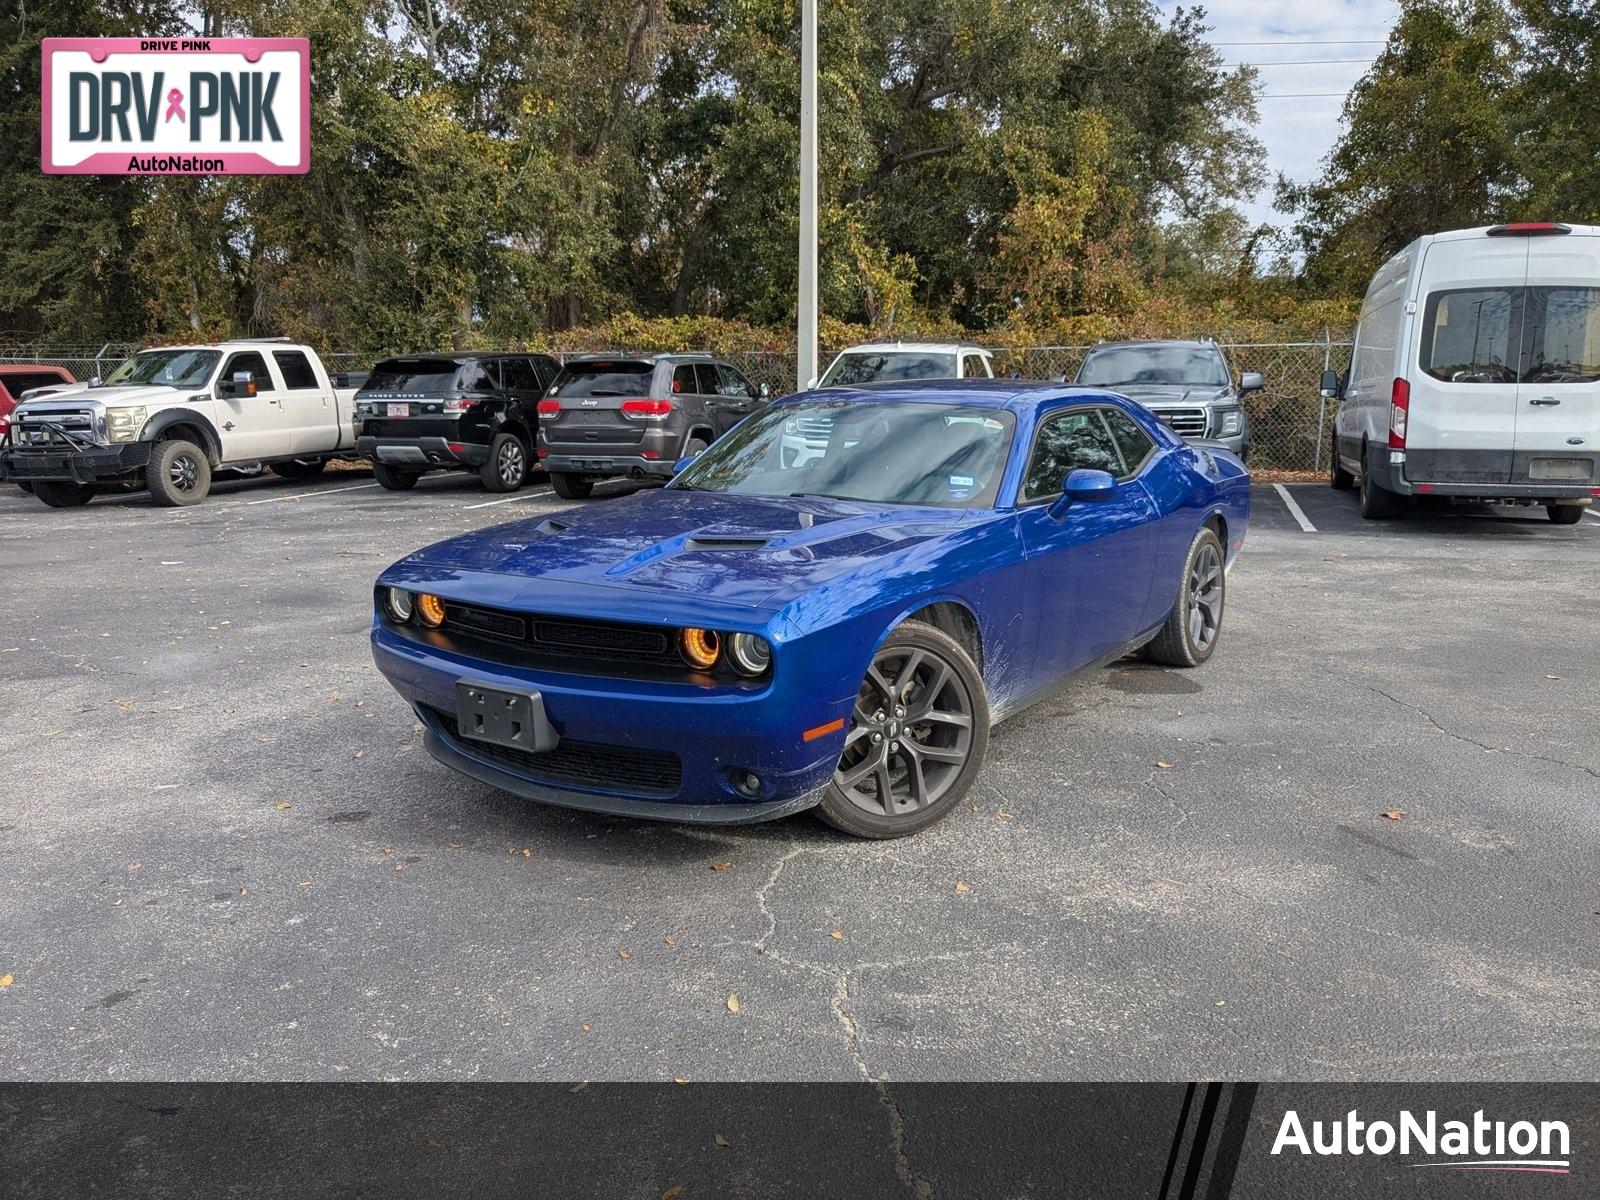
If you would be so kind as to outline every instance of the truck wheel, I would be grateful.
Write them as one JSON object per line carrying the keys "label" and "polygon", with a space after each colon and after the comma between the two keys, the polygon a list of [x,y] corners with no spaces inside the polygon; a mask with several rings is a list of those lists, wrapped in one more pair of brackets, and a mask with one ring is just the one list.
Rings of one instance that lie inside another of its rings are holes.
{"label": "truck wheel", "polygon": [[36,481],[30,485],[33,492],[45,505],[54,508],[68,508],[86,505],[94,496],[94,489],[90,486],[67,481]]}
{"label": "truck wheel", "polygon": [[373,466],[374,477],[380,486],[387,490],[396,491],[409,490],[415,486],[420,473],[400,470],[388,464],[375,462]]}
{"label": "truck wheel", "polygon": [[1402,498],[1384,489],[1377,483],[1369,455],[1363,453],[1363,468],[1360,478],[1360,515],[1366,520],[1383,520],[1399,515],[1402,510]]}
{"label": "truck wheel", "polygon": [[488,457],[480,470],[480,476],[486,490],[490,492],[511,492],[521,488],[526,480],[528,469],[528,451],[526,445],[516,435],[503,433],[496,436],[491,444]]}
{"label": "truck wheel", "polygon": [[594,481],[582,475],[562,472],[550,472],[549,477],[553,490],[559,497],[576,500],[589,497],[593,489]]}
{"label": "truck wheel", "polygon": [[269,465],[269,469],[280,478],[291,480],[311,479],[321,475],[326,467],[326,460],[316,460],[314,461],[293,461],[273,463]]}
{"label": "truck wheel", "polygon": [[1336,443],[1332,452],[1329,475],[1329,485],[1332,490],[1341,491],[1348,491],[1355,484],[1355,476],[1344,468],[1339,456]]}
{"label": "truck wheel", "polygon": [[26,493],[32,494],[34,490],[34,484],[30,481],[17,481],[16,486],[22,491]]}
{"label": "truck wheel", "polygon": [[208,494],[211,480],[210,466],[204,451],[191,442],[177,438],[158,442],[153,449],[145,471],[146,487],[158,505],[169,507],[189,506],[200,502]]}
{"label": "truck wheel", "polygon": [[1566,525],[1577,524],[1581,519],[1584,509],[1583,505],[1557,505],[1553,504],[1546,506],[1548,517],[1553,523]]}

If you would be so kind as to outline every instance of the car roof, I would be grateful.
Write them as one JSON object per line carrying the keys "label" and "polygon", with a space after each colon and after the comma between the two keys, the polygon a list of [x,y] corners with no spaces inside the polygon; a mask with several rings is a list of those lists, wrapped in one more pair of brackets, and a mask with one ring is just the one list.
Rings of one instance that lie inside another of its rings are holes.
{"label": "car roof", "polygon": [[904,381],[828,387],[794,394],[780,402],[786,405],[831,398],[864,401],[943,403],[1003,409],[1022,414],[1055,402],[1079,397],[1097,402],[1114,401],[1119,407],[1131,404],[1126,398],[1099,387],[1086,387],[1050,382],[1009,379]]}
{"label": "car roof", "polygon": [[615,352],[586,352],[567,355],[565,359],[567,363],[598,361],[634,361],[643,362],[684,361],[721,361],[707,351],[668,352],[636,352],[617,351]]}
{"label": "car roof", "polygon": [[839,352],[841,354],[859,352],[938,352],[961,351],[989,354],[987,349],[972,342],[902,341],[865,343],[849,346]]}
{"label": "car roof", "polygon": [[384,357],[379,362],[445,361],[458,364],[492,358],[550,356],[540,351],[502,351],[432,352],[422,351]]}
{"label": "car roof", "polygon": [[[0,376],[23,374],[32,374],[41,371],[61,372],[67,369],[53,363],[0,363]],[[67,374],[72,374],[68,370]]]}
{"label": "car roof", "polygon": [[1091,350],[1113,348],[1175,347],[1197,349],[1221,349],[1215,341],[1208,339],[1142,339],[1134,340],[1103,341],[1096,344]]}

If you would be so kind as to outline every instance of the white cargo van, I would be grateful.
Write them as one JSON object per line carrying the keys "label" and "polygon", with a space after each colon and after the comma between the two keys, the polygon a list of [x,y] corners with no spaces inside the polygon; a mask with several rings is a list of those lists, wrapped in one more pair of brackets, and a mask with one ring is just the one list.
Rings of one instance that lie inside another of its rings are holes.
{"label": "white cargo van", "polygon": [[1552,521],[1573,524],[1600,490],[1600,228],[1538,222],[1448,232],[1419,237],[1380,269],[1366,293],[1349,369],[1342,380],[1329,371],[1322,381],[1323,395],[1338,399],[1330,483],[1344,490],[1360,479],[1362,516],[1375,519],[1396,515],[1412,495],[1545,506]]}

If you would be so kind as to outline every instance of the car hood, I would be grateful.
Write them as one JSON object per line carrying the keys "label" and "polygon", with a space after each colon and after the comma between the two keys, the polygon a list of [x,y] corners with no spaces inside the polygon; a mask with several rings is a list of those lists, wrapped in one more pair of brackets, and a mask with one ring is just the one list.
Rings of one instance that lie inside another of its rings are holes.
{"label": "car hood", "polygon": [[189,393],[164,385],[135,385],[90,387],[87,383],[78,383],[27,402],[24,406],[28,412],[49,411],[53,405],[60,410],[80,408],[86,400],[112,407],[171,402]]}
{"label": "car hood", "polygon": [[797,591],[844,572],[875,564],[943,535],[975,518],[969,511],[812,498],[750,497],[668,489],[648,492],[481,531],[436,544],[404,560],[407,566],[492,573],[572,584],[588,584],[761,608],[777,607]]}
{"label": "car hood", "polygon": [[1227,396],[1231,388],[1212,385],[1193,386],[1150,384],[1126,384],[1110,389],[1148,406],[1189,404],[1194,405],[1214,402]]}

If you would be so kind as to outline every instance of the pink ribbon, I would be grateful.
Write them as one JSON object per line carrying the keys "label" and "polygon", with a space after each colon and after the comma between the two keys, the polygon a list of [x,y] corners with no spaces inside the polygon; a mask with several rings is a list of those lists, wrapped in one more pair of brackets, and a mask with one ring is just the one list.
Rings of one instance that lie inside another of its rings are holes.
{"label": "pink ribbon", "polygon": [[183,94],[179,88],[173,88],[168,95],[169,105],[164,120],[168,122],[175,117],[181,121],[187,120],[182,106]]}

